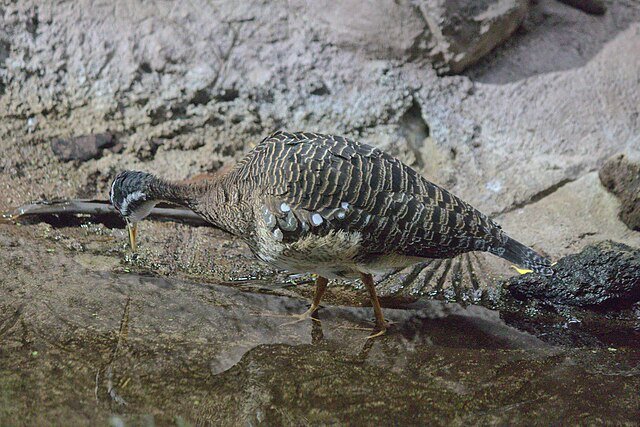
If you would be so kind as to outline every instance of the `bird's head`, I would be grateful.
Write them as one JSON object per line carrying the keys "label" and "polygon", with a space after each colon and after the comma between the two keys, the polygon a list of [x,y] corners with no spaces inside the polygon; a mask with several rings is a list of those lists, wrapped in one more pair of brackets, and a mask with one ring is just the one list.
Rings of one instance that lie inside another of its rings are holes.
{"label": "bird's head", "polygon": [[118,174],[111,185],[110,194],[110,202],[114,207],[126,221],[132,250],[136,251],[136,242],[137,222],[145,218],[151,211],[158,201],[153,198],[151,194],[151,186],[155,178],[153,175],[143,172],[135,171],[123,171]]}

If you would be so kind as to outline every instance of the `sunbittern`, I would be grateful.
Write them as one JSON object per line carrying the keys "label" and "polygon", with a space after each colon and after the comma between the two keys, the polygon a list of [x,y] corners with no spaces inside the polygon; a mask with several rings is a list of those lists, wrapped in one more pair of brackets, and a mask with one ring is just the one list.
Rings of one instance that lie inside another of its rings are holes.
{"label": "sunbittern", "polygon": [[111,187],[110,201],[128,223],[132,247],[135,251],[136,223],[146,217],[158,202],[165,201],[186,206],[214,225],[243,239],[257,257],[277,267],[293,272],[311,272],[317,274],[315,293],[311,307],[298,318],[307,319],[317,310],[329,278],[361,278],[368,290],[375,314],[377,335],[385,333],[386,327],[371,275],[404,267],[431,258],[447,258],[471,251],[486,251],[512,262],[527,270],[547,275],[552,274],[549,260],[505,234],[495,222],[462,200],[424,178],[417,172],[397,159],[374,147],[342,137],[310,133],[290,133],[279,131],[266,138],[232,169],[203,182],[187,184],[170,183],[145,172],[125,171],[117,175]]}

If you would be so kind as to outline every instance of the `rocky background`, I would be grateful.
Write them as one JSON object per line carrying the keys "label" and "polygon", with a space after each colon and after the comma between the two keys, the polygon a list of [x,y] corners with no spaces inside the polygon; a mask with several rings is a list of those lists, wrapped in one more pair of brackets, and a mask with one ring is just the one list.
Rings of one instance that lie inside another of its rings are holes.
{"label": "rocky background", "polygon": [[[107,199],[110,181],[120,169],[141,169],[172,179],[185,179],[216,170],[241,158],[249,148],[277,129],[343,134],[382,148],[493,217],[512,236],[557,260],[585,249],[583,258],[565,258],[559,268],[593,266],[593,275],[560,274],[569,289],[580,281],[598,286],[620,277],[618,295],[637,298],[640,228],[640,4],[635,0],[526,0],[226,1],[150,2],[98,0],[64,1],[0,1],[0,213],[32,200],[71,198]],[[216,229],[147,221],[140,224],[140,253],[130,256],[121,224],[0,225],[0,267],[9,273],[0,279],[0,340],[15,335],[15,349],[42,338],[74,344],[103,336],[76,332],[85,324],[104,334],[105,355],[96,379],[96,396],[120,408],[112,384],[98,393],[98,378],[106,378],[121,349],[124,313],[146,313],[143,299],[163,307],[155,288],[111,293],[106,274],[116,274],[128,288],[130,272],[231,283],[238,288],[297,297],[311,293],[309,284],[296,287],[251,280],[275,273],[252,260],[245,246]],[[483,256],[426,269],[409,270],[382,282],[379,289],[384,296],[436,295],[445,278],[452,282],[466,264],[483,267],[483,290],[514,273],[502,260]],[[162,283],[160,289],[171,289],[181,306],[208,313],[209,291]],[[610,345],[638,335],[638,305],[620,319],[626,331],[579,342]],[[332,287],[328,293],[328,302],[356,306],[367,299],[351,287]],[[554,285],[535,278],[529,288],[512,278],[515,298],[537,298]],[[636,394],[619,399],[620,410],[600,408],[613,419],[639,403]],[[476,380],[443,379],[456,396]],[[188,343],[197,354],[199,341],[221,332],[212,326]],[[253,363],[266,363],[260,354],[244,362],[243,374],[254,379]],[[501,410],[480,407],[487,422],[501,420]],[[580,316],[563,311],[560,331]],[[240,405],[237,413],[254,420],[254,406]],[[298,422],[269,411],[267,419],[277,423]],[[441,421],[470,419],[443,409]],[[12,352],[0,353],[0,359],[25,367]],[[137,344],[153,347],[154,326]],[[632,353],[633,369],[625,377],[637,382],[637,353]],[[175,316],[169,310],[153,322],[168,325]],[[552,417],[559,408],[543,404],[535,409]],[[596,418],[584,418],[576,408],[574,422],[593,422]],[[495,308],[496,300],[482,296],[476,301]],[[98,274],[93,287],[83,281],[84,275]],[[634,269],[623,277],[611,265]],[[453,287],[446,300],[463,300]],[[499,391],[515,382],[502,376]],[[503,310],[518,318],[520,305]],[[162,335],[168,346],[185,342]],[[29,397],[17,414],[30,413]],[[269,334],[258,343],[282,342]],[[553,294],[554,301],[572,299],[572,295]],[[328,416],[315,421],[338,422],[344,418]],[[469,289],[478,288],[474,274],[469,275]],[[190,357],[176,354],[175,368]],[[506,371],[518,372],[510,355]],[[274,391],[259,391],[267,403]],[[59,317],[38,317],[49,309]],[[564,390],[557,396],[582,398]],[[354,417],[353,408],[338,413]],[[249,300],[245,308],[263,306]],[[140,397],[159,392],[144,389]],[[559,358],[550,367],[565,366]],[[240,316],[238,325],[252,322]],[[231,290],[210,291],[224,296]]]}

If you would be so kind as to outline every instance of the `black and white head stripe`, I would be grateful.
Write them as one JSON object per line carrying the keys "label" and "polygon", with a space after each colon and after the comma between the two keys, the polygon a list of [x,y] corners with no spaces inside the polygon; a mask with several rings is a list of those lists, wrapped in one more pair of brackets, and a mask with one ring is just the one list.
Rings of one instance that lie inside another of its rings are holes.
{"label": "black and white head stripe", "polygon": [[110,193],[110,200],[115,209],[125,218],[137,219],[136,213],[141,210],[146,211],[150,202],[148,195],[149,184],[153,178],[150,174],[137,171],[124,171],[117,175],[111,186]]}

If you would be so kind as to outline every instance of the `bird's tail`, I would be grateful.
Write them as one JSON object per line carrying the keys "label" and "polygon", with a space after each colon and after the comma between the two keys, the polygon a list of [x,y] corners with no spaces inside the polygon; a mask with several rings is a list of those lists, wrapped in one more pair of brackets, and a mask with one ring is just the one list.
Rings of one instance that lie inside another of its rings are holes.
{"label": "bird's tail", "polygon": [[502,247],[492,248],[488,251],[519,266],[540,274],[549,276],[553,274],[553,270],[550,268],[552,264],[549,260],[536,252],[532,249],[509,237],[508,236],[506,242]]}

